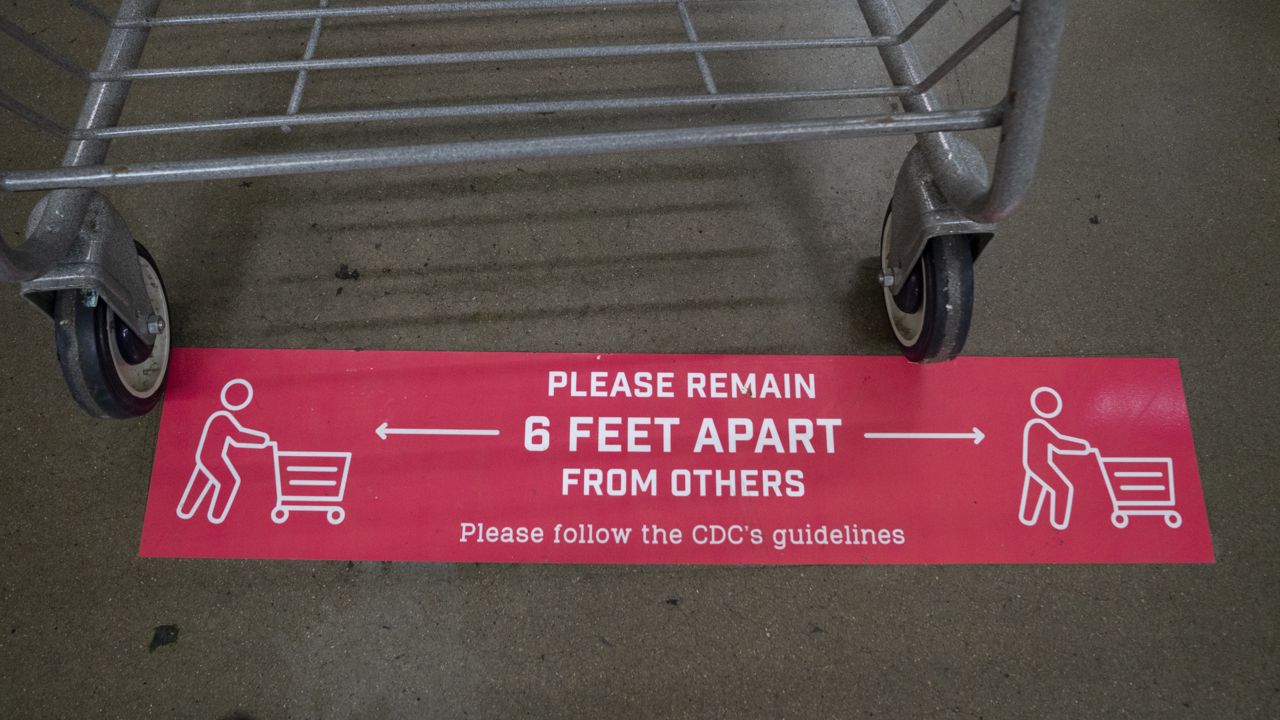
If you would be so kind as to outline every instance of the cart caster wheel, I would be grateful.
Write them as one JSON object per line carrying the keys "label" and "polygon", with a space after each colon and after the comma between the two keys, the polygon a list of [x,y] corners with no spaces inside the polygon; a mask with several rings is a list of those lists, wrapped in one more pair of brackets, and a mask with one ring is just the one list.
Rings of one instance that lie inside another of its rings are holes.
{"label": "cart caster wheel", "polygon": [[164,285],[154,260],[143,246],[136,243],[144,284],[150,300],[163,322],[163,328],[152,345],[144,344],[101,300],[92,307],[85,305],[85,293],[80,290],[65,290],[57,293],[54,300],[55,346],[64,377],[73,398],[87,412],[94,417],[123,419],[145,415],[158,403],[166,383],[170,351],[171,325]]}
{"label": "cart caster wheel", "polygon": [[1129,516],[1125,514],[1116,512],[1111,515],[1111,522],[1115,527],[1123,529],[1129,525]]}
{"label": "cart caster wheel", "polygon": [[[969,331],[974,299],[972,243],[967,236],[943,236],[930,239],[920,259],[895,294],[890,288],[884,288],[884,297],[894,335],[904,355],[913,362],[927,363],[951,360],[962,352]],[[881,265],[885,266],[888,258],[893,216],[891,206],[882,225],[881,248]]]}
{"label": "cart caster wheel", "polygon": [[275,507],[271,513],[271,518],[274,523],[281,524],[288,520],[289,514],[288,510],[280,507]]}
{"label": "cart caster wheel", "polygon": [[344,510],[339,508],[329,509],[327,513],[328,522],[332,525],[337,525],[343,522],[345,515]]}
{"label": "cart caster wheel", "polygon": [[1164,515],[1165,524],[1170,528],[1176,529],[1182,525],[1182,516],[1178,513],[1174,512]]}

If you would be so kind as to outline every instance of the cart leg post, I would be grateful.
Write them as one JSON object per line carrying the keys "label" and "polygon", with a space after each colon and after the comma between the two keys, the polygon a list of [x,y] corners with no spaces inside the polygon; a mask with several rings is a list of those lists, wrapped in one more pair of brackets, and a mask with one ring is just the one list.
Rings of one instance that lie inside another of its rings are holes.
{"label": "cart leg post", "polygon": [[[22,294],[52,316],[52,293],[61,290],[91,290],[98,293],[132,332],[148,344],[154,341],[153,309],[146,293],[132,238],[119,215],[96,193],[83,187],[54,190],[39,203],[29,219],[25,242],[17,250],[0,245],[0,280],[23,282]],[[75,127],[77,131],[96,130],[117,124],[129,93],[129,81],[91,81]],[[114,27],[110,32],[96,70],[107,73],[132,69],[138,66],[149,32],[145,27]],[[75,138],[69,142],[63,158],[63,167],[89,166],[106,162],[110,140]],[[154,16],[160,0],[121,0],[116,19],[129,22]]]}
{"label": "cart leg post", "polygon": [[[81,213],[81,224],[71,236],[68,246],[59,260],[41,274],[21,284],[20,293],[45,313],[52,316],[55,296],[59,291],[78,290],[96,293],[143,342],[152,344],[159,329],[154,321],[158,316],[148,295],[140,267],[134,238],[122,217],[103,196],[91,191],[70,191],[87,195],[86,209]],[[28,224],[29,243],[41,243],[41,231],[50,215],[48,205],[70,202],[61,193],[67,191],[54,191],[37,205]]]}
{"label": "cart leg post", "polygon": [[880,278],[891,327],[904,354],[914,362],[934,362],[950,360],[960,353],[967,338],[973,302],[973,260],[994,234],[994,226],[973,222],[951,207],[939,192],[922,151],[918,145],[908,154],[899,172],[892,201],[882,229]]}
{"label": "cart leg post", "polygon": [[[155,260],[134,238],[122,217],[103,196],[86,187],[58,187],[40,201],[29,218],[23,244],[12,249],[0,241],[0,280],[21,282],[21,294],[54,319],[54,335],[60,365],[73,398],[91,415],[102,418],[127,418],[146,414],[157,404],[167,377],[170,332],[166,293]],[[67,168],[99,165],[106,162],[111,141],[80,134],[117,125],[129,92],[129,82],[89,74],[88,90],[61,164]],[[154,16],[160,0],[121,0],[116,17],[97,65],[97,72],[110,74],[137,68],[149,33],[147,27],[135,23]]]}
{"label": "cart leg post", "polygon": [[[950,204],[975,221],[996,222],[1012,213],[1024,198],[1030,186],[1039,157],[1060,44],[1066,20],[1067,0],[1012,0],[991,30],[1016,16],[1020,27],[1015,42],[1009,89],[1003,105],[1001,144],[989,180],[986,163],[973,144],[949,131],[921,134],[920,143],[938,186]],[[898,38],[896,42],[878,48],[893,83],[912,87],[916,91],[902,96],[903,108],[915,112],[931,112],[942,108],[939,99],[931,89],[933,83],[905,30],[895,0],[857,0],[873,34]],[[954,57],[958,63],[967,52]],[[970,44],[969,50],[982,43]]]}
{"label": "cart leg post", "polygon": [[892,200],[893,222],[888,254],[882,269],[886,276],[892,276],[893,282],[885,284],[893,291],[899,291],[912,269],[919,260],[929,240],[939,237],[961,235],[970,237],[973,243],[973,256],[977,256],[994,235],[996,229],[994,225],[974,222],[953,208],[940,193],[920,145],[916,145],[908,154],[899,171],[896,181]]}

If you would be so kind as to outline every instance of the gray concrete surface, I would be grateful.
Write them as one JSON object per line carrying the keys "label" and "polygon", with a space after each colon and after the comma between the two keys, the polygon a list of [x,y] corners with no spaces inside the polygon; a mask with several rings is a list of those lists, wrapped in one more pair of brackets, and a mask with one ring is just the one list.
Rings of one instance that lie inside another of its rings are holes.
{"label": "gray concrete surface", "polygon": [[[1280,565],[1275,556],[1280,414],[1277,406],[1280,180],[1280,4],[1201,0],[1130,3],[1075,0],[1042,170],[1032,199],[981,260],[971,354],[1177,356],[1182,364],[1218,560],[1214,566],[672,568],[138,560],[136,554],[158,417],[118,424],[89,421],[68,399],[51,349],[49,323],[11,293],[0,294],[6,341],[0,349],[0,717],[322,717],[1280,717]],[[110,193],[158,258],[169,285],[181,345],[216,346],[649,352],[892,353],[866,258],[874,255],[878,222],[907,139],[456,168],[437,171],[184,185]],[[64,109],[77,99],[0,47],[5,79]],[[36,20],[43,34],[89,51],[91,33],[52,21],[58,4],[3,1],[0,7]],[[229,111],[224,93],[172,87],[134,100],[161,113],[205,106]],[[31,165],[57,149],[15,129],[0,137],[0,165]],[[628,82],[652,88],[692,79],[656,62],[633,72]],[[13,242],[31,198],[0,197],[0,230]],[[296,52],[250,32],[212,51]],[[148,651],[155,627],[178,625],[178,642]],[[604,37],[627,31],[626,16],[611,16],[596,29]],[[361,280],[342,284],[332,275],[341,262],[361,270]],[[459,76],[436,92],[446,98],[473,81]],[[374,97],[403,75],[360,87]],[[278,98],[280,84],[240,102]],[[483,125],[439,130],[443,135],[492,129]]]}

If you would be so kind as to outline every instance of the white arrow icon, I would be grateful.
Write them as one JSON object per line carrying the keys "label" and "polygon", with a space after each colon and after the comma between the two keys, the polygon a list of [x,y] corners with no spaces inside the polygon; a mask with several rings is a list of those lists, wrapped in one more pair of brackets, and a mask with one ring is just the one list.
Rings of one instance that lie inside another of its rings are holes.
{"label": "white arrow icon", "polygon": [[498,436],[501,432],[496,429],[461,429],[439,428],[391,428],[385,420],[375,431],[380,438],[385,440],[391,435],[453,436]]}
{"label": "white arrow icon", "polygon": [[943,440],[972,439],[975,445],[980,444],[986,435],[977,427],[973,427],[971,433],[865,433],[863,438],[870,439],[939,439]]}

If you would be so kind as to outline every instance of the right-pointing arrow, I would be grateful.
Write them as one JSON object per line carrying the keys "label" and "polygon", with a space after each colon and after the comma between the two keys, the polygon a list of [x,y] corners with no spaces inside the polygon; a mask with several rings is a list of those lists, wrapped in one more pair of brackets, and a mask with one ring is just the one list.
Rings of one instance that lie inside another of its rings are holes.
{"label": "right-pointing arrow", "polygon": [[884,432],[878,433],[872,432],[864,433],[864,438],[869,439],[925,439],[948,440],[971,439],[975,445],[980,444],[986,435],[977,427],[973,427],[972,432],[966,433],[892,433]]}

